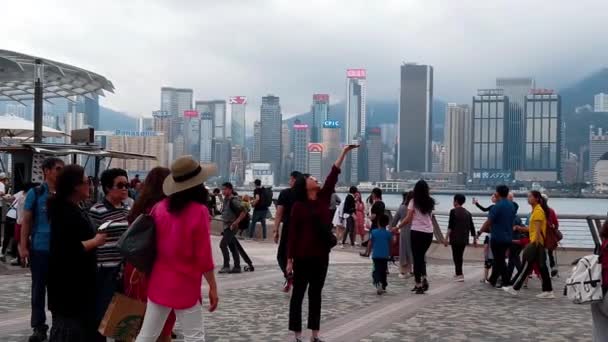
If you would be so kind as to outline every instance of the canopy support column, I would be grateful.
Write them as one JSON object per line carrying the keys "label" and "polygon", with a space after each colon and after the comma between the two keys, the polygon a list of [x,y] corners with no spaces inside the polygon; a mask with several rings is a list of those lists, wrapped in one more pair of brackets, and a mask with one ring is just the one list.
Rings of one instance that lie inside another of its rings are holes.
{"label": "canopy support column", "polygon": [[43,67],[41,59],[35,59],[35,71],[34,102],[34,143],[42,143],[42,139],[43,107]]}

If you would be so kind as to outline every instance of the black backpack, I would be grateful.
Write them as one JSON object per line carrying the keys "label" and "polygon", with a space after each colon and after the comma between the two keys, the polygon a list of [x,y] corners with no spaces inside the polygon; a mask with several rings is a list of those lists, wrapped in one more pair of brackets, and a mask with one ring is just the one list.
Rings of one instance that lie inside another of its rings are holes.
{"label": "black backpack", "polygon": [[268,208],[272,205],[273,199],[273,192],[271,187],[263,187],[262,190],[262,195],[260,200],[261,202],[262,207],[267,209]]}

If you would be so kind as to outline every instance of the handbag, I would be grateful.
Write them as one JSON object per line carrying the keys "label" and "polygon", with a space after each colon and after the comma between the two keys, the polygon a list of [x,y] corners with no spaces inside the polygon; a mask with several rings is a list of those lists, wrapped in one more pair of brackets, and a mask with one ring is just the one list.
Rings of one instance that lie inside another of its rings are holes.
{"label": "handbag", "polygon": [[117,247],[121,255],[136,268],[146,274],[150,274],[152,270],[156,256],[156,228],[154,218],[148,214],[140,214],[119,239],[117,243]]}
{"label": "handbag", "polygon": [[98,330],[101,335],[122,341],[133,341],[140,331],[146,309],[146,303],[119,293],[115,293],[111,301],[99,326]]}
{"label": "handbag", "polygon": [[333,232],[332,225],[330,224],[325,224],[321,223],[319,224],[320,230],[320,235],[322,243],[324,244],[328,251],[329,251],[337,245],[337,238],[335,234]]}

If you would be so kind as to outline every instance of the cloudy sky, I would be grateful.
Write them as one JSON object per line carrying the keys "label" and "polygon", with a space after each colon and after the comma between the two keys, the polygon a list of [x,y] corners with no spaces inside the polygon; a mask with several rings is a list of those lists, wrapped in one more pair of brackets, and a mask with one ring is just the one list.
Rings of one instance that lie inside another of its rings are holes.
{"label": "cloudy sky", "polygon": [[399,65],[405,61],[434,65],[435,71],[435,96],[450,102],[468,102],[477,88],[492,87],[496,76],[534,76],[541,87],[556,88],[567,85],[608,63],[608,27],[605,22],[608,11],[608,1],[596,0],[491,0],[393,0],[377,1],[359,0],[327,1],[319,0],[106,0],[100,1],[66,0],[46,1],[24,0],[3,0],[0,24],[0,48],[32,54],[76,65],[100,73],[113,81],[117,91],[101,101],[103,105],[135,115],[148,115],[159,107],[161,86],[190,87],[194,89],[196,99],[226,98],[232,95],[249,96],[248,115],[253,119],[259,116],[260,96],[270,93],[280,96],[284,113],[290,115],[308,110],[313,92],[330,93],[333,102],[343,100],[345,91],[345,68],[360,67],[368,69],[368,94],[370,98],[396,100],[399,86]]}

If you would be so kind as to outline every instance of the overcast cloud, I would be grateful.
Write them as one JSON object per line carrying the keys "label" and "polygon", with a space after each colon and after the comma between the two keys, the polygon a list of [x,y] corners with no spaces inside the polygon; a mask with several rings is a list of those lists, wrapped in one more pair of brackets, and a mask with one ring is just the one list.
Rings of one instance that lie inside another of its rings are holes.
{"label": "overcast cloud", "polygon": [[351,67],[368,68],[368,97],[374,99],[397,99],[400,63],[410,61],[433,65],[435,69],[435,96],[447,101],[468,103],[477,88],[492,87],[497,76],[534,76],[541,87],[556,88],[569,84],[607,64],[608,50],[606,16],[608,12],[608,1],[596,0],[558,1],[510,0],[417,0],[374,1],[360,0],[328,1],[217,0],[213,1],[148,0],[144,1],[120,0],[89,1],[75,0],[40,1],[28,0],[3,0],[0,24],[0,48],[32,54],[76,65],[100,73],[113,81],[117,91],[101,101],[103,105],[135,115],[148,115],[159,107],[161,86],[190,87],[194,89],[196,99],[226,98],[232,95],[249,96],[249,124],[259,116],[260,96],[270,93],[280,96],[284,114],[289,115],[308,110],[314,92],[330,93],[333,103],[344,99],[345,69]]}

